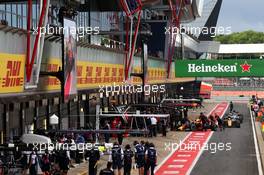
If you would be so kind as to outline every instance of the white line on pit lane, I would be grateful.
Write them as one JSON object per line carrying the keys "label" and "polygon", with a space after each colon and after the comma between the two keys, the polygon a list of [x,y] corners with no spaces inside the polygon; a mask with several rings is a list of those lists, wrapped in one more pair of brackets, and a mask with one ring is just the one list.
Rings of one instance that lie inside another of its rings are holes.
{"label": "white line on pit lane", "polygon": [[187,141],[192,142],[198,142],[196,143],[204,141],[204,139],[200,139],[199,137],[199,139],[197,138],[195,139],[193,138]]}
{"label": "white line on pit lane", "polygon": [[187,153],[194,152],[194,150],[192,150],[185,148],[187,149],[178,151],[180,153]]}
{"label": "white line on pit lane", "polygon": [[193,140],[194,141],[201,141],[205,139],[197,138],[191,138],[187,140],[189,140],[189,141]]}
{"label": "white line on pit lane", "polygon": [[191,155],[189,154],[181,154],[177,155],[177,157],[191,157]]}
{"label": "white line on pit lane", "polygon": [[187,160],[185,159],[174,159],[173,162],[187,162]]}
{"label": "white line on pit lane", "polygon": [[200,143],[201,141],[202,140],[198,141],[198,140],[193,141],[195,140],[190,140],[186,143],[190,142],[188,143]]}
{"label": "white line on pit lane", "polygon": [[204,138],[204,136],[196,135],[192,136],[195,138]]}
{"label": "white line on pit lane", "polygon": [[177,171],[164,171],[163,175],[164,174],[179,174],[181,172]]}
{"label": "white line on pit lane", "polygon": [[205,133],[195,133],[195,135],[205,135]]}
{"label": "white line on pit lane", "polygon": [[168,168],[183,168],[185,166],[183,165],[168,165]]}

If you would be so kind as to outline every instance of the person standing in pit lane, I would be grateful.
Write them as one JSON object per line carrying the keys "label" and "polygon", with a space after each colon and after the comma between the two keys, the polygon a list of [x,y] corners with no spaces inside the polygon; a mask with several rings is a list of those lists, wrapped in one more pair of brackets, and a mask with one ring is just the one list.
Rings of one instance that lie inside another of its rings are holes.
{"label": "person standing in pit lane", "polygon": [[[85,144],[85,140],[83,136],[84,135],[78,134],[77,133],[75,142],[77,145],[81,144]],[[76,152],[76,163],[79,164],[82,162],[83,157],[83,153],[81,153],[81,150],[77,149]]]}
{"label": "person standing in pit lane", "polygon": [[[145,146],[144,147],[144,157],[145,155],[145,154],[150,147],[150,144],[147,140],[146,142],[142,141],[141,141],[141,145]],[[144,175],[146,173],[147,169],[146,159],[145,161],[144,159]]]}
{"label": "person standing in pit lane", "polygon": [[151,124],[152,132],[152,136],[156,137],[157,135],[157,119],[155,117],[151,117]]}
{"label": "person standing in pit lane", "polygon": [[69,164],[70,160],[68,159],[67,152],[66,150],[59,150],[58,161],[61,173],[61,175],[67,175],[68,173],[69,168]]}
{"label": "person standing in pit lane", "polygon": [[184,118],[188,118],[188,108],[187,107],[183,109]]}
{"label": "person standing in pit lane", "polygon": [[209,117],[210,127],[212,131],[216,131],[217,129],[216,123],[216,119],[215,116],[211,115],[209,115]]}
{"label": "person standing in pit lane", "polygon": [[200,113],[199,119],[202,121],[203,130],[206,131],[207,131],[209,125],[209,121],[208,118],[203,114],[205,113]]}
{"label": "person standing in pit lane", "polygon": [[51,165],[50,160],[50,156],[48,150],[45,150],[45,152],[42,156],[40,160],[41,160],[41,165],[42,163],[41,169],[43,173],[43,175],[50,175]]}
{"label": "person standing in pit lane", "polygon": [[129,175],[131,174],[132,164],[132,159],[134,155],[133,150],[132,152],[131,147],[128,143],[125,147],[124,154],[124,175]]}
{"label": "person standing in pit lane", "polygon": [[115,142],[113,146],[112,151],[110,157],[111,162],[112,160],[112,167],[114,171],[114,174],[117,175],[121,175],[121,170],[123,165],[122,165],[124,154],[123,150],[117,142]]}
{"label": "person standing in pit lane", "polygon": [[29,174],[32,175],[37,175],[38,169],[38,159],[36,151],[32,151],[31,155],[30,153],[29,166]]}
{"label": "person standing in pit lane", "polygon": [[[21,171],[22,175],[26,175],[28,168],[28,154],[27,156],[28,152],[26,151],[22,151],[21,156],[17,161],[21,164],[22,172]],[[0,157],[0,162],[2,160]]]}
{"label": "person standing in pit lane", "polygon": [[253,109],[255,116],[256,118],[258,115],[259,107],[256,102],[255,104],[254,102]]}
{"label": "person standing in pit lane", "polygon": [[234,107],[233,103],[234,102],[230,101],[230,112],[232,112]]}
{"label": "person standing in pit lane", "polygon": [[[123,141],[123,133],[119,133],[117,134],[118,140],[119,145],[122,145]],[[118,130],[122,130],[122,123],[123,122],[119,121],[117,127]]]}
{"label": "person standing in pit lane", "polygon": [[147,117],[146,120],[146,125],[148,129],[149,133],[148,132],[148,137],[151,137],[152,134],[151,121],[150,117]]}
{"label": "person standing in pit lane", "polygon": [[215,114],[215,117],[217,121],[219,129],[221,130],[219,131],[223,131],[225,129],[224,126],[223,120],[220,118],[218,114]]}
{"label": "person standing in pit lane", "polygon": [[[109,133],[105,133],[104,135],[105,141],[105,143],[109,143],[110,135]],[[111,129],[110,125],[108,121],[106,121],[105,124],[104,129],[106,130],[110,130]]]}
{"label": "person standing in pit lane", "polygon": [[100,159],[100,153],[98,149],[99,148],[95,148],[94,146],[89,150],[87,151],[85,156],[87,160],[88,158],[89,162],[89,175],[96,175],[97,173],[97,166],[98,162]]}
{"label": "person standing in pit lane", "polygon": [[134,141],[134,146],[135,158],[136,166],[138,169],[139,175],[143,175],[144,173],[144,163],[145,165],[144,157],[144,146],[140,144],[139,143],[138,141]]}
{"label": "person standing in pit lane", "polygon": [[162,125],[162,136],[165,137],[166,137],[167,131],[167,126],[166,119],[164,119],[161,121]]}
{"label": "person standing in pit lane", "polygon": [[153,175],[154,175],[154,171],[157,161],[157,152],[153,143],[150,143],[149,146],[150,146],[148,150],[146,151],[145,156],[146,164],[146,168],[144,172],[144,175],[148,175],[149,169],[150,167],[150,174]]}

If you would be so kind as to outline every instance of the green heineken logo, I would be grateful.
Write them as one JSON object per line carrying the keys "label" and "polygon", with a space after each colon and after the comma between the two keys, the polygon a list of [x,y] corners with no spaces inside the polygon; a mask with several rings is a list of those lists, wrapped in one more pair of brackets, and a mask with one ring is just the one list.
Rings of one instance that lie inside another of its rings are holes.
{"label": "green heineken logo", "polygon": [[264,60],[254,59],[249,60],[243,59],[225,59],[223,60],[176,60],[175,63],[175,76],[178,77],[235,77],[254,76],[263,77],[264,75],[263,66],[264,68]]}
{"label": "green heineken logo", "polygon": [[[188,72],[191,73],[199,72],[203,73],[218,72],[220,73],[225,72],[237,72],[237,63],[235,63],[232,65],[224,65],[220,63],[219,63],[215,65],[207,65],[203,64],[199,65],[193,64],[188,64]],[[248,64],[246,60],[244,63],[239,66],[242,68],[242,72],[250,72],[250,67],[251,69],[252,65]]]}
{"label": "green heineken logo", "polygon": [[193,73],[198,72],[202,72],[206,73],[211,72],[220,72],[218,73],[225,72],[237,72],[237,63],[236,63],[233,65],[223,65],[219,63],[216,65],[207,65],[203,64],[199,65],[193,64],[188,64],[188,72]]}

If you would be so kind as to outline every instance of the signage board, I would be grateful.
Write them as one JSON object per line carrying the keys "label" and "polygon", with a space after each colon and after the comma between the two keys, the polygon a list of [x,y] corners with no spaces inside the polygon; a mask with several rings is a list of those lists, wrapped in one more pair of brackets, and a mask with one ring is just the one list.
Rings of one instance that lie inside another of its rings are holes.
{"label": "signage board", "polygon": [[77,80],[76,69],[77,49],[76,42],[77,38],[76,27],[76,22],[70,19],[66,18],[64,18],[63,22],[64,30],[64,34],[63,49],[64,53],[63,57],[64,85],[64,101],[66,102],[69,100],[71,96],[73,96],[77,94]]}
{"label": "signage board", "polygon": [[176,60],[175,63],[175,76],[178,77],[243,77],[252,76],[257,77],[264,76],[264,72],[263,69],[264,65],[264,61],[263,60],[255,59],[251,60],[241,59],[236,60],[234,59],[231,60],[229,59],[225,60]]}

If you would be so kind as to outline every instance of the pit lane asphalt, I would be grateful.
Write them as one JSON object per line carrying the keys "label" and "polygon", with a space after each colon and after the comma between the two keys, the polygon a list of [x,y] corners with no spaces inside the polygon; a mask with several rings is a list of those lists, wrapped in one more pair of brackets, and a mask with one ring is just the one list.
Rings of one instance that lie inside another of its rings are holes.
{"label": "pit lane asphalt", "polygon": [[218,151],[214,154],[207,150],[204,151],[194,167],[190,175],[258,175],[258,169],[254,143],[252,127],[251,123],[250,114],[248,109],[247,104],[240,104],[236,103],[238,104],[234,104],[234,110],[238,111],[244,115],[244,121],[241,125],[241,128],[226,128],[225,131],[221,132],[220,131],[214,132],[208,144],[215,143],[231,143],[231,151]]}

